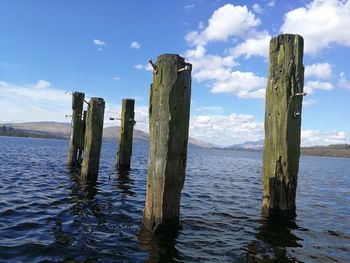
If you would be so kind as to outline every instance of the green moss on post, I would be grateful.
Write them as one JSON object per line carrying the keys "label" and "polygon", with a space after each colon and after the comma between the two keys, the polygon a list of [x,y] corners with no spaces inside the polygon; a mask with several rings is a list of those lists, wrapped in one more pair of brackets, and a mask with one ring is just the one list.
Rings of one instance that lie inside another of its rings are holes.
{"label": "green moss on post", "polygon": [[191,86],[191,64],[186,63],[183,58],[177,55],[170,54],[166,54],[158,57],[153,77],[153,83],[151,86],[149,112],[150,140],[146,200],[144,215],[144,226],[148,229],[154,231],[162,227],[166,227],[177,226],[179,218],[181,191],[184,185],[187,154],[187,149],[189,125]]}
{"label": "green moss on post", "polygon": [[263,157],[263,193],[262,212],[264,216],[276,215],[290,217],[296,216],[296,207],[295,203],[299,162],[300,152],[300,138],[301,116],[303,93],[304,72],[303,59],[303,38],[298,35],[283,34],[273,38],[270,43],[268,80],[266,94],[265,121],[265,141]]}
{"label": "green moss on post", "polygon": [[85,94],[83,93],[78,92],[74,92],[72,95],[72,112],[71,129],[69,147],[68,155],[67,160],[67,165],[70,167],[75,167],[80,165],[78,161],[78,152],[80,148],[81,150],[83,138],[82,131],[83,127],[82,122],[82,113]]}
{"label": "green moss on post", "polygon": [[117,164],[118,168],[123,169],[130,169],[130,161],[132,154],[133,132],[133,128],[135,123],[134,118],[134,108],[135,100],[131,99],[123,99],[122,102],[121,123],[120,128],[120,133],[118,146],[117,157]]}
{"label": "green moss on post", "polygon": [[96,181],[98,176],[100,155],[101,151],[102,139],[103,128],[105,101],[101,98],[91,98],[89,104],[87,112],[86,121],[86,125],[84,145],[84,156],[82,166],[82,176],[86,179],[90,181]]}

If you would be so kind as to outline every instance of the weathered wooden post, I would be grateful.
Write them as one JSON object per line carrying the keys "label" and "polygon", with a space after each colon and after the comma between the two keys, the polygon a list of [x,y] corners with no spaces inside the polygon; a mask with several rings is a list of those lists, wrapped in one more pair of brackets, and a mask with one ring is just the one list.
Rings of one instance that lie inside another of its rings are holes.
{"label": "weathered wooden post", "polygon": [[185,62],[184,58],[174,54],[166,54],[159,56],[155,66],[150,59],[150,62],[154,68],[153,83],[151,86],[149,112],[150,139],[146,201],[144,215],[144,226],[148,229],[154,231],[163,227],[173,227],[178,225],[180,205],[180,197],[184,182],[187,156],[191,89],[191,64]]}
{"label": "weathered wooden post", "polygon": [[84,145],[84,155],[81,172],[83,177],[90,181],[96,181],[98,176],[100,155],[101,150],[103,127],[104,115],[105,101],[101,98],[91,98],[88,107],[86,119],[86,127]]}
{"label": "weathered wooden post", "polygon": [[263,191],[262,214],[265,216],[276,215],[288,217],[294,217],[296,214],[296,207],[295,203],[300,151],[300,135],[302,103],[303,95],[307,95],[303,91],[304,74],[303,57],[303,39],[300,35],[283,34],[271,39],[269,54],[270,58],[269,63],[268,78],[266,94],[265,121],[265,140],[263,158]]}
{"label": "weathered wooden post", "polygon": [[78,151],[82,144],[83,139],[82,134],[83,125],[82,124],[82,113],[85,94],[83,93],[78,92],[74,92],[73,94],[72,92],[72,112],[71,129],[69,147],[67,162],[68,167],[74,167],[79,166],[78,159]]}
{"label": "weathered wooden post", "polygon": [[83,155],[84,147],[85,132],[86,128],[86,118],[87,112],[86,109],[83,113],[83,119],[81,121],[82,128],[81,135],[81,144],[79,148],[78,149],[78,166],[81,167]]}
{"label": "weathered wooden post", "polygon": [[135,101],[132,99],[123,99],[122,102],[121,123],[120,128],[120,132],[118,148],[116,160],[118,168],[125,169],[130,169],[130,161],[132,153],[133,131],[133,127],[135,123],[134,116],[134,107]]}

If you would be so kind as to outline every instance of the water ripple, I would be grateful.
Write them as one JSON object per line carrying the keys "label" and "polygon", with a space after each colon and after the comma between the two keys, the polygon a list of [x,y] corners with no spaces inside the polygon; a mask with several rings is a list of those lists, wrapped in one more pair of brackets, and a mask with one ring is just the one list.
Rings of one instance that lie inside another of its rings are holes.
{"label": "water ripple", "polygon": [[65,168],[68,141],[0,137],[0,196],[0,262],[50,262],[54,261],[87,262],[348,262],[350,258],[350,220],[350,184],[347,172],[350,167],[350,160],[344,159],[309,157],[301,157],[297,198],[298,218],[288,221],[275,219],[267,220],[260,217],[261,193],[261,153],[190,148],[185,186],[182,192],[180,230],[154,235],[141,228],[145,196],[147,169],[147,146],[135,144],[131,172],[116,171],[115,162],[116,144],[103,144],[99,178],[97,184],[87,184],[80,180],[79,171]]}

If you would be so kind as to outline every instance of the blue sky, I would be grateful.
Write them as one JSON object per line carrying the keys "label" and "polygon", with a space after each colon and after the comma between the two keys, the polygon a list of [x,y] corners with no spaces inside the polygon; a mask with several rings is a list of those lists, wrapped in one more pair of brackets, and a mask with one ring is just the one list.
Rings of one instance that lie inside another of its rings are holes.
{"label": "blue sky", "polygon": [[0,122],[50,121],[71,121],[64,116],[71,113],[69,91],[83,91],[89,97],[102,97],[106,100],[105,125],[118,124],[107,120],[110,116],[119,116],[121,99],[128,97],[136,99],[136,129],[148,131],[148,106],[149,86],[152,81],[152,74],[147,63],[148,58],[155,60],[162,53],[179,53],[193,64],[190,133],[192,137],[220,145],[227,145],[263,139],[264,99],[267,74],[268,46],[270,38],[283,32],[301,34],[305,40],[305,90],[310,94],[304,98],[302,118],[302,145],[321,145],[350,142],[349,102],[350,96],[350,70],[349,66],[350,50],[350,0],[280,1],[211,1],[207,0],[165,1],[94,1],[0,0]]}

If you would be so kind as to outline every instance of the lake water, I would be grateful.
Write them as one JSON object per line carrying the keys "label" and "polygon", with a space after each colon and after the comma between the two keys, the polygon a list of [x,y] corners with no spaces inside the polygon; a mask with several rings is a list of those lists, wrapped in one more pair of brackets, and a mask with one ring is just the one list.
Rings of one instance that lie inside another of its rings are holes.
{"label": "lake water", "polygon": [[288,221],[262,220],[260,210],[262,191],[261,186],[262,154],[258,152],[232,151],[193,148],[189,148],[186,180],[182,195],[180,221],[181,227],[179,231],[154,237],[140,229],[144,206],[147,171],[147,145],[134,145],[132,169],[128,174],[120,174],[115,169],[116,144],[103,144],[98,183],[89,187],[80,181],[78,172],[67,169],[65,165],[68,141],[0,137],[0,262],[49,262],[53,261],[88,262],[350,262],[350,159],[301,156],[297,196],[297,219]]}

